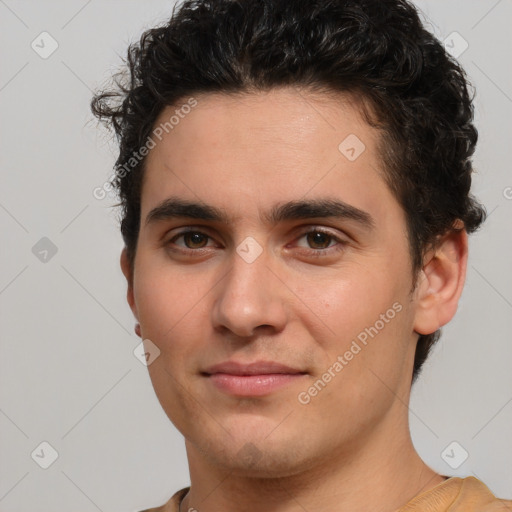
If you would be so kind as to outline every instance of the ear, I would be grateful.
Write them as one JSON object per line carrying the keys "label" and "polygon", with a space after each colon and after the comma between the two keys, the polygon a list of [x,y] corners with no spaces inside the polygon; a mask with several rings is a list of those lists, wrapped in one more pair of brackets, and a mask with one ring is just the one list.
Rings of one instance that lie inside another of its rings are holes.
{"label": "ear", "polygon": [[468,253],[468,246],[467,233],[463,227],[462,222],[458,221],[452,230],[440,238],[438,245],[427,254],[424,261],[426,262],[420,273],[415,292],[416,309],[414,323],[414,331],[419,334],[427,335],[432,333],[450,321],[455,314],[465,281]]}
{"label": "ear", "polygon": [[121,269],[127,281],[127,301],[136,319],[138,320],[138,315],[136,306],[134,298],[133,287],[133,270],[128,258],[126,248],[124,248],[121,253],[120,262]]}

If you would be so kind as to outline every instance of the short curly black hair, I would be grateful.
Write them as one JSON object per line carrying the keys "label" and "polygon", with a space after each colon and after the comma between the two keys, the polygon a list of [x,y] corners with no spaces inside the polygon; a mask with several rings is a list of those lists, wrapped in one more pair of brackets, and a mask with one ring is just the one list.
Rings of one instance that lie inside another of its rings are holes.
{"label": "short curly black hair", "polygon": [[[129,46],[125,70],[115,76],[114,84],[94,97],[91,104],[94,115],[114,129],[120,146],[113,183],[120,196],[121,228],[129,260],[133,268],[139,230],[141,189],[145,158],[132,159],[152,133],[156,119],[165,107],[175,105],[194,94],[220,92],[230,94],[269,90],[287,86],[346,93],[362,98],[364,119],[381,131],[380,149],[385,168],[386,182],[406,214],[413,273],[417,277],[426,250],[434,246],[440,235],[457,228],[457,220],[462,221],[468,234],[475,231],[485,219],[485,209],[470,193],[472,166],[471,159],[477,140],[477,132],[473,124],[472,94],[464,71],[430,32],[424,28],[416,8],[405,0],[186,0],[174,8],[171,19],[163,25],[144,32],[139,42]],[[412,377],[414,383],[432,347],[441,334],[439,330],[431,334],[419,336]],[[128,173],[126,164],[131,158],[134,163]]]}

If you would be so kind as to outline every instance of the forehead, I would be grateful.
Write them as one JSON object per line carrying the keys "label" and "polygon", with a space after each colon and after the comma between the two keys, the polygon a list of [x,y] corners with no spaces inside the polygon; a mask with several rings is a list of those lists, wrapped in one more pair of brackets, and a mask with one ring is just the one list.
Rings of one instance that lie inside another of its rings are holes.
{"label": "forehead", "polygon": [[357,101],[350,96],[313,93],[290,88],[284,88],[264,92],[237,94],[205,94],[194,96],[163,110],[155,124],[152,137],[155,143],[146,160],[142,199],[142,215],[157,203],[169,196],[178,196],[207,203],[213,203],[244,215],[263,206],[306,197],[335,196],[358,203],[353,206],[365,209],[372,207],[377,215],[385,213],[383,207],[386,202],[394,201],[382,177],[383,166],[378,152],[379,132],[364,121]]}

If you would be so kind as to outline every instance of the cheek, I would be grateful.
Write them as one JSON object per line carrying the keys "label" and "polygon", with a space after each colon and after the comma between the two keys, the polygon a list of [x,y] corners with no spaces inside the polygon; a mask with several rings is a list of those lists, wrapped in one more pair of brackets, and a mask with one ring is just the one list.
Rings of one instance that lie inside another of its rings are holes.
{"label": "cheek", "polygon": [[[408,283],[401,272],[388,266],[388,272],[374,271],[369,266],[359,272],[352,272],[343,279],[325,281],[322,286],[312,285],[308,294],[308,284],[303,284],[302,293],[309,297],[308,302],[312,305],[311,309],[322,319],[322,326],[314,322],[316,316],[304,309],[304,315],[309,316],[311,333],[324,350],[323,364],[327,370],[337,361],[340,355],[343,359],[343,379],[339,379],[338,384],[351,390],[352,396],[367,395],[367,400],[383,386],[378,380],[377,374],[393,388],[407,359],[410,355],[411,323],[408,293]],[[386,268],[381,265],[374,268]]]}
{"label": "cheek", "polygon": [[199,283],[198,278],[193,277],[166,264],[160,264],[154,258],[151,262],[142,255],[135,270],[134,287],[135,300],[143,335],[151,339],[152,337],[165,345],[175,332],[180,332],[200,320],[198,317],[201,310],[201,299],[204,298],[205,290]]}
{"label": "cheek", "polygon": [[190,394],[183,392],[184,386],[189,386],[192,368],[185,365],[186,361],[194,361],[198,351],[198,337],[203,331],[206,311],[204,297],[206,288],[199,286],[199,281],[191,278],[183,271],[178,272],[167,264],[160,265],[156,259],[145,259],[141,251],[134,277],[134,293],[143,337],[152,341],[160,349],[160,355],[147,367],[157,397],[163,409],[180,431],[184,432],[191,429],[186,427],[192,416],[199,424],[205,420],[201,416],[201,410]]}
{"label": "cheek", "polygon": [[318,316],[329,327],[334,338],[346,339],[355,336],[362,330],[378,321],[381,314],[385,314],[396,301],[402,302],[404,294],[402,286],[394,280],[387,277],[391,273],[381,272],[372,272],[370,265],[359,271],[352,270],[344,275],[344,271],[340,270],[339,275],[330,277],[321,281],[315,280],[304,283],[304,277],[298,293],[301,297],[307,297],[306,305],[311,316]]}

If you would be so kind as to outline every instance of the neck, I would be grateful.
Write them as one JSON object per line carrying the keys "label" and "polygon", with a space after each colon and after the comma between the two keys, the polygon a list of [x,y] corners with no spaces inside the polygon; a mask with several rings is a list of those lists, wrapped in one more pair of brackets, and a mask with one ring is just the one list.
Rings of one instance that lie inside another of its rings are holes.
{"label": "neck", "polygon": [[186,442],[192,488],[183,501],[181,511],[195,509],[201,512],[228,512],[246,510],[253,512],[301,512],[312,509],[317,512],[338,511],[362,512],[372,509],[384,512],[392,512],[404,505],[419,493],[426,491],[444,481],[443,477],[432,470],[423,462],[415,450],[410,437],[407,415],[402,413],[400,425],[392,419],[397,415],[389,414],[388,423],[384,422],[356,447],[338,454],[333,449],[329,458],[313,466],[305,465],[292,475],[274,478],[240,476],[233,471],[218,468],[209,461],[190,442]]}

